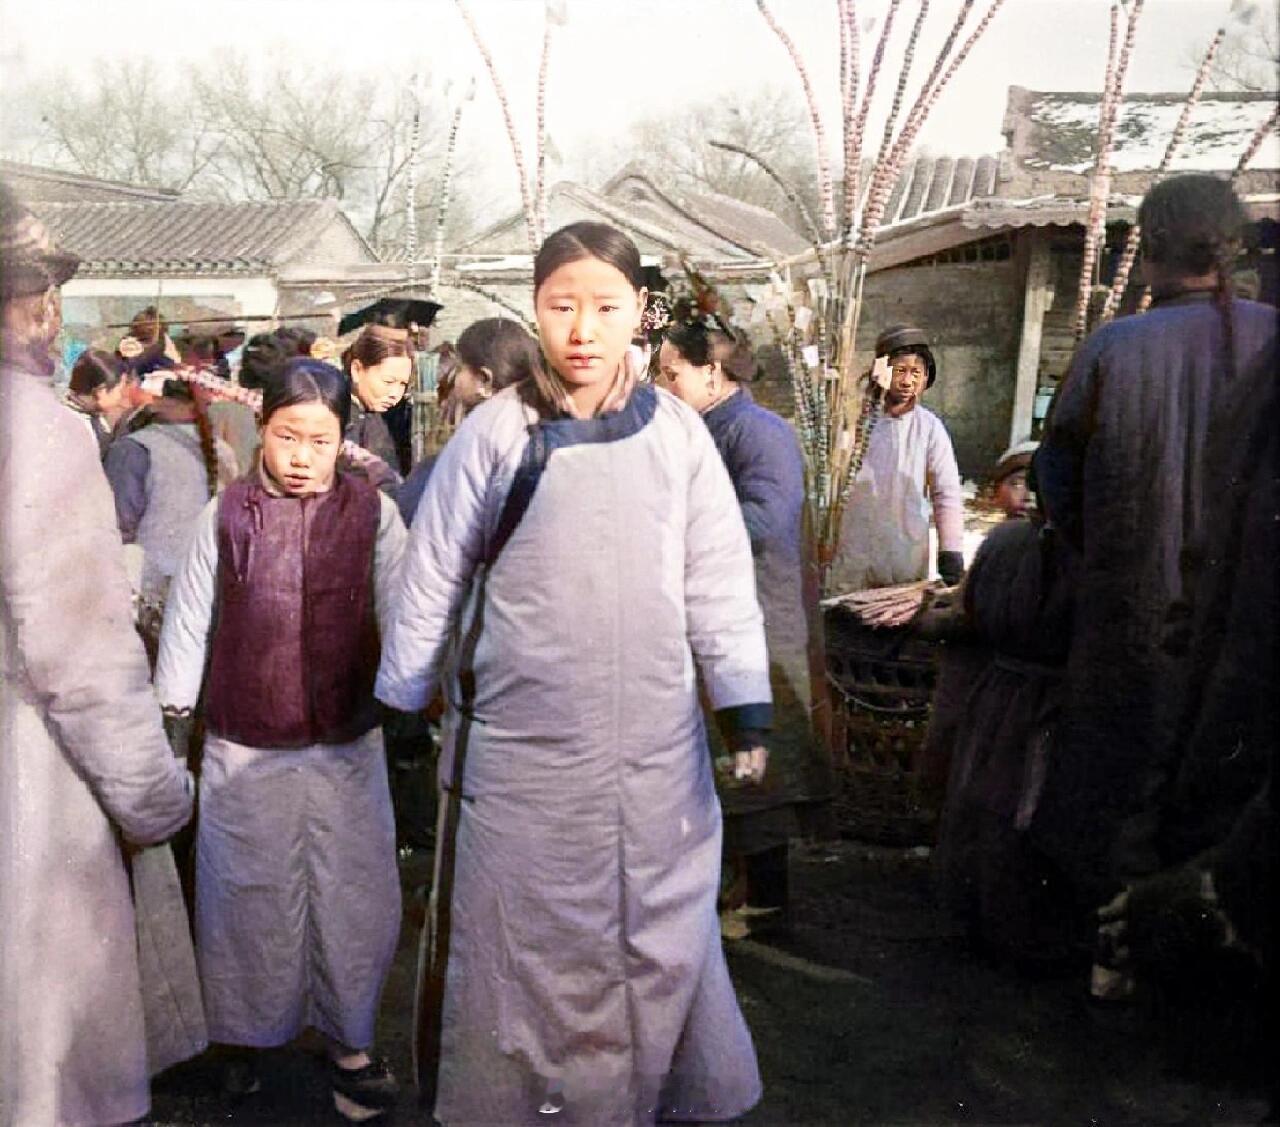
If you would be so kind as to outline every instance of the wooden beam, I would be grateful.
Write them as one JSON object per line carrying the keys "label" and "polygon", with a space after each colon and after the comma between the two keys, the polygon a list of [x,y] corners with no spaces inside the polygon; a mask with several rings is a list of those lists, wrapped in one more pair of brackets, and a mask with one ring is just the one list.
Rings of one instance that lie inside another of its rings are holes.
{"label": "wooden beam", "polygon": [[1017,362],[1009,441],[1011,445],[1031,437],[1034,402],[1037,388],[1044,317],[1052,302],[1053,292],[1050,282],[1050,247],[1047,233],[1037,228],[1029,228],[1026,234],[1030,241],[1024,292],[1024,313]]}

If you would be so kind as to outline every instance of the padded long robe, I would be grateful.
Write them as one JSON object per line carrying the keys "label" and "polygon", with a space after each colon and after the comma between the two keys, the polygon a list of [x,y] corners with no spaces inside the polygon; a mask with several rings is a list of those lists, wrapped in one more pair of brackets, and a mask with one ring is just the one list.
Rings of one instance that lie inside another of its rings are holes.
{"label": "padded long robe", "polygon": [[840,593],[927,579],[933,562],[929,554],[931,513],[938,532],[939,551],[961,552],[963,545],[963,502],[959,472],[951,440],[941,419],[919,403],[897,418],[885,413],[874,425],[865,456],[843,514],[838,548],[828,576],[828,590]]}
{"label": "padded long robe", "polygon": [[[826,684],[822,621],[818,606],[818,579],[804,542],[805,492],[803,460],[795,432],[786,421],[755,403],[746,387],[702,416],[722,457],[740,503],[753,554],[759,598],[764,618],[776,723],[769,741],[770,767],[763,785],[723,791],[721,801],[727,815],[768,810],[791,804],[827,801],[834,796],[834,777],[829,748],[830,709]],[[750,852],[752,834],[744,828],[743,851]]]}
{"label": "padded long robe", "polygon": [[[196,948],[210,1035],[215,1041],[260,1047],[280,1046],[309,1026],[350,1047],[364,1049],[372,1045],[377,1007],[396,946],[402,904],[395,863],[394,827],[381,731],[374,729],[349,742],[288,749],[249,747],[210,733],[204,748],[196,854]],[[204,680],[212,634],[217,629],[218,525],[220,500],[212,500],[200,516],[167,603],[155,679],[156,694],[166,706],[195,707]],[[373,602],[380,624],[388,615],[405,534],[393,502],[383,494],[372,569]]]}
{"label": "padded long robe", "polygon": [[1178,661],[1160,647],[1169,606],[1181,595],[1180,554],[1200,521],[1205,443],[1216,403],[1230,403],[1231,387],[1248,387],[1241,376],[1265,361],[1276,337],[1276,309],[1240,299],[1232,304],[1234,372],[1226,370],[1222,314],[1206,292],[1155,303],[1148,313],[1115,320],[1092,334],[1079,349],[1055,401],[1036,462],[1040,493],[1049,516],[1081,553],[1073,640],[1068,660],[1062,753],[1052,764],[1034,829],[1043,844],[1091,897],[1101,901],[1118,883],[1152,872],[1160,861],[1151,849],[1152,775],[1168,694],[1179,691]]}
{"label": "padded long robe", "polygon": [[[58,400],[48,379],[6,366],[0,373],[0,1126],[43,1127],[130,1122],[148,1111],[148,1064],[134,910],[120,841],[147,844],[164,841],[188,820],[192,806],[190,778],[168,748],[142,645],[133,627],[130,594],[111,497],[91,434]],[[184,929],[172,941],[190,945]]]}
{"label": "padded long robe", "polygon": [[733,1119],[757,1102],[761,1089],[754,1051],[723,960],[716,911],[722,829],[695,680],[695,659],[714,707],[747,728],[769,725],[768,661],[748,539],[731,483],[701,418],[665,391],[642,385],[619,412],[596,419],[538,421],[513,387],[473,411],[444,449],[414,518],[402,573],[403,595],[385,643],[377,693],[394,708],[421,709],[441,682],[449,702],[441,766],[442,810],[456,811],[456,836],[444,832],[439,852],[454,859],[436,882],[435,924],[423,951],[428,967],[445,950],[439,1065],[418,1059],[424,1083],[436,1089],[435,1115],[445,1124],[538,1123],[540,1105],[563,1106],[555,1121],[592,1127],[653,1123],[657,1115],[699,1121]]}

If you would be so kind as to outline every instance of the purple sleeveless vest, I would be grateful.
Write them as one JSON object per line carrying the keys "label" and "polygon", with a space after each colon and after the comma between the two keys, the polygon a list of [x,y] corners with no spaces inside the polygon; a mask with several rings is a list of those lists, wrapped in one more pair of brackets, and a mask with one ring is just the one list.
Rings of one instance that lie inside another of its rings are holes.
{"label": "purple sleeveless vest", "polygon": [[217,606],[205,703],[207,729],[217,736],[253,747],[285,748],[349,742],[378,723],[372,690],[379,660],[379,641],[373,603],[372,572],[380,512],[379,493],[366,482],[338,473],[330,492],[298,498],[272,496],[253,475],[233,483],[223,494],[219,508]]}

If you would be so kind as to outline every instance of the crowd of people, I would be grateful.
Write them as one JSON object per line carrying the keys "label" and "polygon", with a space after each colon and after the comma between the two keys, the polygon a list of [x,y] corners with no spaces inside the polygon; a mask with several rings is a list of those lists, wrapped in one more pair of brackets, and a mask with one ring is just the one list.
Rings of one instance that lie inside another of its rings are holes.
{"label": "crowd of people", "polygon": [[[141,310],[115,349],[83,352],[60,399],[51,382],[61,286],[77,267],[7,187],[0,193],[0,490],[4,755],[0,762],[0,1127],[127,1123],[147,1113],[149,1076],[215,1046],[228,1101],[253,1098],[265,1049],[318,1033],[336,1110],[353,1122],[386,1114],[402,1086],[375,1048],[375,1023],[403,918],[397,858],[413,804],[391,780],[438,739],[438,820],[412,832],[436,851],[417,974],[412,1084],[440,1123],[729,1121],[749,1111],[763,1091],[754,1049],[726,967],[721,939],[787,923],[789,842],[835,837],[831,710],[802,452],[793,427],[751,396],[758,366],[745,333],[698,309],[669,326],[647,362],[644,276],[637,247],[614,227],[582,221],[550,234],[533,260],[536,339],[512,319],[479,320],[459,335],[445,410],[457,428],[440,451],[416,462],[403,424],[421,326],[387,317],[364,324],[341,352],[297,328],[244,336],[229,326],[173,337],[157,309]],[[961,479],[945,424],[920,401],[940,374],[926,331],[888,325],[874,347],[882,404],[827,578],[837,591],[915,584],[919,610],[903,629],[938,640],[944,652],[924,768],[946,786],[936,861],[941,894],[984,949],[1029,965],[1090,965],[1095,997],[1126,1000],[1153,965],[1233,947],[1274,975],[1277,548],[1276,312],[1230,292],[1244,215],[1226,183],[1190,175],[1154,187],[1139,214],[1152,311],[1106,325],[1081,345],[1039,442],[1014,445],[993,470],[992,495],[1005,514],[966,569]]]}

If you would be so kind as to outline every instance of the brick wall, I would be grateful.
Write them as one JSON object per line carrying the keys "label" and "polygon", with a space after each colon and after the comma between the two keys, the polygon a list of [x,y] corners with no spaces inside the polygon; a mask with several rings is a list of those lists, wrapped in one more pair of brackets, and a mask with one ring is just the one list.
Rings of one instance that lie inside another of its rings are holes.
{"label": "brick wall", "polygon": [[[998,262],[954,263],[884,270],[868,277],[857,342],[861,366],[870,366],[877,334],[890,324],[908,322],[920,326],[931,339],[939,370],[937,382],[924,398],[924,403],[942,418],[951,435],[962,473],[968,478],[984,475],[1008,444],[1023,299],[1021,278],[1014,260]],[[791,386],[773,347],[764,339],[755,341],[765,376],[752,388],[757,400],[788,419],[794,414]]]}

